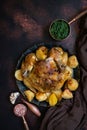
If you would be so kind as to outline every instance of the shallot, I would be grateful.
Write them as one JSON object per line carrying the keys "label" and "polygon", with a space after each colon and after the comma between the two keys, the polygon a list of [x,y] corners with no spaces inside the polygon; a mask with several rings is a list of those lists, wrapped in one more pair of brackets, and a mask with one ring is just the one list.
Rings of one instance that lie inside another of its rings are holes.
{"label": "shallot", "polygon": [[40,116],[41,116],[41,112],[40,111],[36,106],[28,102],[23,99],[22,98],[23,104],[24,102],[27,106],[35,115]]}

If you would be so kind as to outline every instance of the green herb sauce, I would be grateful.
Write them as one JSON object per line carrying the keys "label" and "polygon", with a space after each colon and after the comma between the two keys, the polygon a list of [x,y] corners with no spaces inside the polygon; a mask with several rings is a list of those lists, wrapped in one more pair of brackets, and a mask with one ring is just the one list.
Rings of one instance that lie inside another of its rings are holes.
{"label": "green herb sauce", "polygon": [[49,31],[52,37],[56,40],[62,40],[66,38],[69,34],[70,30],[70,28],[68,24],[68,23],[63,20],[57,20],[53,22],[50,27]]}

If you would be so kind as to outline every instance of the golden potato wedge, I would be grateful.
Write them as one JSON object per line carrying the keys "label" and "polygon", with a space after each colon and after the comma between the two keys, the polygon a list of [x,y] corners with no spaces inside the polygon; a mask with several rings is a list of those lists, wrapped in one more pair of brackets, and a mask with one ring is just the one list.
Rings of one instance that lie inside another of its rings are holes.
{"label": "golden potato wedge", "polygon": [[62,90],[60,89],[58,90],[54,90],[51,92],[55,93],[58,99],[59,102],[62,98]]}
{"label": "golden potato wedge", "polygon": [[46,59],[48,51],[48,49],[44,46],[39,47],[36,51],[36,56],[39,60],[43,60]]}
{"label": "golden potato wedge", "polygon": [[77,80],[73,78],[69,78],[71,79],[68,79],[67,83],[67,87],[70,89],[68,90],[75,91],[78,87],[79,86]]}
{"label": "golden potato wedge", "polygon": [[17,80],[22,81],[23,79],[21,71],[21,69],[19,69],[15,71],[15,77]]}
{"label": "golden potato wedge", "polygon": [[48,102],[49,100],[49,105],[51,106],[55,106],[57,103],[58,99],[55,93],[52,93],[49,97]]}
{"label": "golden potato wedge", "polygon": [[64,73],[64,77],[65,81],[73,76],[73,69],[68,66],[66,66],[66,67],[63,73]]}
{"label": "golden potato wedge", "polygon": [[62,98],[66,99],[70,99],[73,98],[73,94],[72,93],[69,89],[65,89],[62,94]]}
{"label": "golden potato wedge", "polygon": [[79,64],[76,56],[74,55],[73,55],[69,57],[68,62],[68,66],[70,66],[72,68],[76,68],[78,65]]}
{"label": "golden potato wedge", "polygon": [[42,92],[37,92],[36,95],[36,99],[41,102],[41,101],[45,101],[47,99],[48,95],[46,93]]}
{"label": "golden potato wedge", "polygon": [[24,61],[26,61],[24,62],[30,65],[34,65],[34,64],[37,60],[37,58],[35,54],[36,53],[30,53],[27,55],[26,56]]}
{"label": "golden potato wedge", "polygon": [[35,96],[35,93],[29,90],[25,90],[27,91],[24,91],[24,93],[27,98],[29,102],[31,102]]}

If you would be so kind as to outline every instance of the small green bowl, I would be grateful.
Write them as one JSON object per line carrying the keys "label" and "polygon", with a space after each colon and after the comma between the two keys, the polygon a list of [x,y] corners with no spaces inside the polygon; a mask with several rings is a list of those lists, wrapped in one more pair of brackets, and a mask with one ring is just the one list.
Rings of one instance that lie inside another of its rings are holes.
{"label": "small green bowl", "polygon": [[66,39],[69,35],[70,33],[70,25],[68,24],[69,23],[62,19],[57,19],[55,20],[51,23],[51,24],[49,28],[49,32],[52,38],[59,41]]}

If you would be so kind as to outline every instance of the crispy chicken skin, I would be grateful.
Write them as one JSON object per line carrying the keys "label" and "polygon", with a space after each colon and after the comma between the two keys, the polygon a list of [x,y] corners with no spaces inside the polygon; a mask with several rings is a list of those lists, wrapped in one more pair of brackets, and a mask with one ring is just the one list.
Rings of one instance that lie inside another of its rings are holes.
{"label": "crispy chicken skin", "polygon": [[31,81],[31,85],[32,83],[34,88],[35,87],[38,91],[44,92],[49,91],[54,88],[53,83],[53,82],[57,82],[58,76],[58,71],[57,73],[58,70],[55,62],[51,59],[45,59],[47,60],[37,62],[37,63],[34,68],[32,72],[31,72],[29,76],[29,80]]}
{"label": "crispy chicken skin", "polygon": [[34,87],[35,89],[41,92],[48,92],[54,90],[60,89],[63,85],[65,80],[64,73],[59,73],[58,67],[57,66],[55,62],[52,58],[49,58],[43,61],[38,61],[35,66],[31,73],[28,75],[28,79],[30,86]]}

